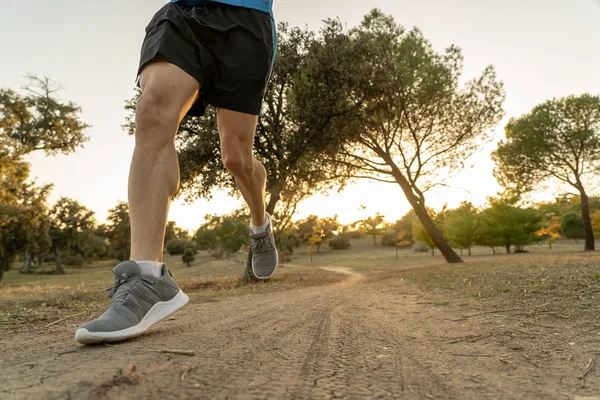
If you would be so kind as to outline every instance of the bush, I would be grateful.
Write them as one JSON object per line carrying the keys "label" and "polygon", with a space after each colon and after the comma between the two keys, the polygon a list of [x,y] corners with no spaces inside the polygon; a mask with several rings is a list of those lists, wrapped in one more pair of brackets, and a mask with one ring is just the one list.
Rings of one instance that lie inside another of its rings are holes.
{"label": "bush", "polygon": [[80,254],[66,254],[61,257],[62,262],[66,265],[72,267],[82,267],[85,261],[84,257]]}
{"label": "bush", "polygon": [[566,238],[571,239],[581,239],[585,238],[584,224],[582,215],[577,212],[569,212],[564,214],[561,218],[561,232]]}
{"label": "bush", "polygon": [[285,232],[279,232],[275,234],[275,242],[278,250],[281,254],[285,255],[289,255],[293,254],[295,248],[300,246],[303,243],[300,237],[290,230],[286,230]]}
{"label": "bush", "polygon": [[191,263],[195,260],[195,256],[196,252],[194,248],[191,246],[187,246],[184,251],[184,252],[182,256],[182,261],[189,267]]}
{"label": "bush", "polygon": [[415,252],[420,253],[429,252],[430,250],[430,248],[426,245],[424,243],[418,242],[414,244],[413,249]]}
{"label": "bush", "polygon": [[169,255],[183,255],[185,251],[186,247],[194,246],[192,247],[195,251],[195,245],[190,240],[184,239],[175,239],[170,241],[166,244],[166,248]]}
{"label": "bush", "polygon": [[397,238],[398,236],[396,232],[397,231],[391,230],[386,232],[381,235],[381,240],[380,242],[382,246],[395,247],[397,242]]}
{"label": "bush", "polygon": [[348,235],[339,235],[329,240],[329,247],[334,249],[335,250],[342,250],[347,249],[351,247],[350,239]]}

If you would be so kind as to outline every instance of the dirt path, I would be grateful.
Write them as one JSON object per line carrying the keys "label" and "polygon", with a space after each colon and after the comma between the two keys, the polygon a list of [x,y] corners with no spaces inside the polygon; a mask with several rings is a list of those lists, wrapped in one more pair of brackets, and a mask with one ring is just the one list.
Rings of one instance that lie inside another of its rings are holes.
{"label": "dirt path", "polygon": [[[261,295],[244,295],[204,301],[195,298],[171,320],[161,323],[147,335],[125,343],[111,346],[80,346],[73,341],[74,328],[83,321],[81,316],[50,326],[0,339],[0,399],[168,399],[191,398],[222,399],[392,399],[474,399],[557,398],[574,399],[579,383],[573,370],[556,368],[550,373],[531,363],[522,362],[505,348],[483,341],[450,343],[452,338],[481,334],[483,328],[457,320],[461,312],[433,306],[416,287],[400,282],[390,286],[386,281],[371,282],[349,269],[335,267],[327,269],[349,275],[345,282],[327,287],[314,287]],[[150,349],[176,349],[195,351],[195,356],[154,352]]]}

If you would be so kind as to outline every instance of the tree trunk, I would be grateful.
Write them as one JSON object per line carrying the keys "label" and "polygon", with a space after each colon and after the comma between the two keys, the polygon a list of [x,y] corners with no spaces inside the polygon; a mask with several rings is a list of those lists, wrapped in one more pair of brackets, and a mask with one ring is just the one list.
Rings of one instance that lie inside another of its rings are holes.
{"label": "tree trunk", "polygon": [[27,274],[31,273],[31,269],[32,257],[31,253],[28,251],[26,251],[24,260],[23,265],[23,267],[20,273]]}
{"label": "tree trunk", "polygon": [[2,257],[4,258],[0,258],[0,283],[2,280],[4,271],[7,270],[9,262],[9,257]]}
{"label": "tree trunk", "polygon": [[471,247],[469,247],[468,250],[468,256],[472,256],[471,251]]}
{"label": "tree trunk", "polygon": [[411,185],[400,171],[391,160],[389,164],[392,168],[392,173],[396,181],[399,185],[423,226],[426,230],[448,263],[462,263],[463,261],[447,242],[427,212],[424,204],[416,196]]}
{"label": "tree trunk", "polygon": [[506,254],[510,254],[511,253],[510,249],[511,245],[510,244],[506,244],[505,246],[506,250]]}
{"label": "tree trunk", "polygon": [[64,274],[65,272],[62,265],[61,253],[57,246],[54,248],[55,262],[55,273]]}
{"label": "tree trunk", "polygon": [[377,246],[377,241],[376,237],[377,238],[376,234],[371,235],[373,236],[373,245],[376,246]]}
{"label": "tree trunk", "polygon": [[460,251],[460,255],[462,258],[463,254],[463,249],[461,246]]}
{"label": "tree trunk", "polygon": [[491,247],[492,251],[493,251],[493,255],[496,255],[496,252],[495,247]]}
{"label": "tree trunk", "polygon": [[435,256],[435,248],[432,247],[431,250],[431,255],[434,256]]}
{"label": "tree trunk", "polygon": [[395,249],[395,257],[397,261],[398,259],[398,247],[396,244]]}
{"label": "tree trunk", "polygon": [[584,224],[585,240],[585,244],[584,251],[595,251],[595,242],[592,224],[591,222],[589,206],[589,199],[582,185],[579,185],[580,196],[581,200],[581,212],[583,219]]}

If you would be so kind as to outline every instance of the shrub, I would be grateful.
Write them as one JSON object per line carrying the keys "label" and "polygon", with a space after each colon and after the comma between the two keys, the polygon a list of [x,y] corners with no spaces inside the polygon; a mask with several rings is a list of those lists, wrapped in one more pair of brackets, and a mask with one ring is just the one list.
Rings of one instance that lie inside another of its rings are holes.
{"label": "shrub", "polygon": [[413,249],[415,252],[420,253],[429,252],[430,250],[430,249],[426,244],[419,242],[418,242],[414,244]]}
{"label": "shrub", "polygon": [[184,251],[184,252],[182,256],[182,261],[189,267],[191,263],[195,260],[195,256],[196,252],[194,248],[191,246],[187,246]]}
{"label": "shrub", "polygon": [[335,250],[342,250],[347,249],[351,247],[350,239],[348,235],[339,235],[329,240],[329,247],[334,249]]}
{"label": "shrub", "polygon": [[187,246],[194,246],[192,241],[185,239],[175,239],[170,241],[166,244],[166,248],[169,255],[183,255]]}

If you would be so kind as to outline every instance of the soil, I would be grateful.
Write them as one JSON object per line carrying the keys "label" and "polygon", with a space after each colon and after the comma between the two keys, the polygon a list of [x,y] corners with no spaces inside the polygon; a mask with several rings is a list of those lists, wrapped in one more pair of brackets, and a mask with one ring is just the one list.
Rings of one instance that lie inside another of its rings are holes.
{"label": "soil", "polygon": [[474,312],[467,298],[459,304],[442,292],[423,291],[413,284],[397,278],[373,279],[348,269],[333,266],[330,270],[348,275],[344,282],[322,287],[300,288],[282,292],[211,298],[191,295],[191,302],[171,318],[156,325],[144,336],[116,345],[82,346],[73,341],[74,329],[91,316],[81,315],[11,335],[4,334],[0,340],[0,399],[174,399],[195,398],[218,399],[334,399],[600,399],[600,373],[591,368],[583,385],[580,378],[589,359],[593,359],[600,339],[599,332],[583,332],[575,321],[556,319],[556,323],[545,326],[523,324],[532,318],[513,310],[491,309]]}

